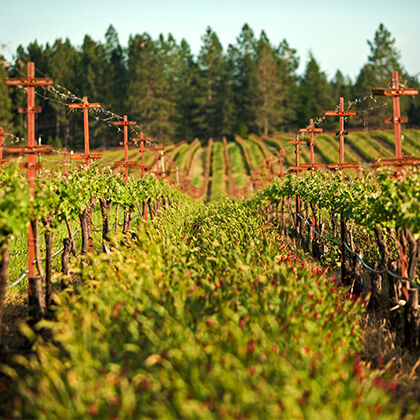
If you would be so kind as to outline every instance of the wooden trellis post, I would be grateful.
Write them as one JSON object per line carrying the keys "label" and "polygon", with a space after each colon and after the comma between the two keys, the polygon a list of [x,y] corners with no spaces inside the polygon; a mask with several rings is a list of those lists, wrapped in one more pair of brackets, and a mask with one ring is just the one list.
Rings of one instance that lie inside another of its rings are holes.
{"label": "wooden trellis post", "polygon": [[320,128],[315,128],[313,121],[313,119],[310,119],[310,123],[308,127],[306,128],[299,129],[299,133],[304,134],[309,134],[310,142],[309,140],[310,152],[310,163],[301,165],[303,169],[315,170],[319,167],[320,167],[324,166],[320,163],[316,163],[315,161],[314,152],[314,148],[316,145],[314,142],[314,136],[318,133],[322,133],[324,129]]}
{"label": "wooden trellis post", "polygon": [[279,167],[279,172],[276,176],[283,177],[284,174],[283,169],[283,164],[285,161],[284,156],[285,158],[285,155],[281,149],[276,155],[278,159]]}
{"label": "wooden trellis post", "polygon": [[175,171],[174,168],[175,163],[176,165],[176,161],[171,160],[166,163],[169,165],[169,183],[173,185],[177,184],[176,183],[176,180],[173,179],[173,175]]}
{"label": "wooden trellis post", "polygon": [[344,136],[348,135],[348,131],[344,129],[345,118],[351,116],[355,116],[357,111],[344,111],[344,98],[340,96],[338,110],[332,111],[325,111],[325,116],[339,116],[339,130],[336,134],[339,138],[339,163],[328,164],[328,168],[333,169],[341,169],[343,179],[344,177],[344,168],[356,168],[360,165],[356,162],[345,162],[344,141]]}
{"label": "wooden trellis post", "polygon": [[[88,110],[92,108],[99,108],[102,106],[98,103],[89,103],[88,99],[85,95],[81,103],[74,103],[68,105],[70,109],[83,109],[84,131],[84,154],[71,154],[70,158],[73,160],[84,160],[87,167],[91,166],[90,165],[90,160],[102,158],[100,154],[90,154],[89,133]],[[89,238],[89,252],[93,254],[92,231],[92,221],[90,216],[89,225],[89,229],[90,233]]]}
{"label": "wooden trellis post", "polygon": [[[283,164],[285,160],[284,158],[285,154],[282,150],[279,150],[276,154],[279,165],[279,171],[276,175],[281,178],[284,176],[283,169]],[[280,225],[283,230],[285,228],[284,209],[284,198],[281,198],[280,202],[281,214]]]}
{"label": "wooden trellis post", "polygon": [[158,158],[161,162],[161,171],[165,176],[166,177],[166,173],[165,160],[166,156],[167,158],[167,153],[162,149],[160,150],[160,154]]}
{"label": "wooden trellis post", "polygon": [[295,172],[298,176],[300,174],[298,173],[304,169],[300,166],[300,154],[302,153],[299,146],[302,145],[306,145],[306,141],[299,140],[299,134],[296,135],[296,140],[288,141],[289,144],[294,144],[295,146],[295,150],[296,158],[295,163],[296,161],[296,166],[291,166],[287,169],[290,171]]}
{"label": "wooden trellis post", "polygon": [[4,131],[3,127],[0,127],[0,167],[4,165],[4,163],[8,162],[10,160],[8,159],[3,159],[3,149],[4,145],[3,138],[12,134]]}
{"label": "wooden trellis post", "polygon": [[66,175],[67,173],[67,168],[66,168],[68,164],[67,161],[67,155],[69,155],[69,152],[68,152],[66,147],[65,146],[62,153],[63,155],[63,175]]}
{"label": "wooden trellis post", "polygon": [[98,154],[90,154],[89,137],[89,129],[88,114],[88,110],[92,108],[99,108],[102,106],[98,103],[89,103],[88,98],[84,95],[82,103],[74,103],[68,105],[70,109],[83,109],[84,131],[84,154],[72,154],[70,159],[77,160],[85,160],[86,167],[90,167],[90,160],[95,159],[100,159],[102,155]]}
{"label": "wooden trellis post", "polygon": [[151,168],[153,166],[151,165],[145,165],[144,158],[145,151],[144,144],[146,142],[152,140],[149,138],[144,138],[143,133],[142,131],[139,138],[132,139],[133,142],[139,142],[140,144],[141,164],[139,165],[134,166],[134,168],[139,169],[141,169],[141,177],[144,178],[145,176],[145,172],[146,170]]}
{"label": "wooden trellis post", "polygon": [[124,126],[124,142],[119,144],[124,146],[124,161],[118,161],[113,164],[124,167],[125,179],[125,183],[128,183],[128,171],[129,167],[137,164],[137,161],[128,161],[128,147],[129,143],[128,138],[128,126],[136,125],[137,123],[134,121],[128,121],[127,115],[124,115],[123,121],[112,122],[114,126]]}
{"label": "wooden trellis post", "polygon": [[418,89],[414,88],[404,88],[400,86],[398,71],[392,71],[392,88],[372,88],[372,94],[375,96],[383,96],[392,97],[393,101],[393,118],[384,119],[386,124],[394,124],[395,150],[395,157],[392,159],[383,159],[375,162],[374,166],[395,166],[398,175],[401,171],[403,166],[420,164],[420,159],[404,155],[402,151],[401,126],[402,123],[408,123],[408,117],[401,117],[400,108],[400,96],[413,96],[418,95]]}
{"label": "wooden trellis post", "polygon": [[[402,151],[401,126],[402,123],[408,123],[408,117],[401,117],[400,110],[400,96],[413,96],[418,95],[418,89],[414,88],[404,88],[400,86],[399,79],[399,75],[398,71],[392,71],[392,88],[373,88],[372,91],[373,95],[378,96],[385,96],[393,98],[393,118],[384,119],[386,124],[394,124],[395,150],[395,157],[390,159],[382,159],[375,161],[374,166],[395,166],[397,175],[401,174],[402,168],[405,166],[420,164],[420,158],[404,155]],[[402,251],[402,246],[399,246],[399,252],[401,267],[401,275],[404,277],[408,277],[408,270],[406,257]],[[408,288],[409,284],[404,287]]]}
{"label": "wooden trellis post", "polygon": [[[296,140],[292,141],[288,141],[289,144],[294,144],[295,146],[296,162],[296,166],[292,166],[287,169],[290,171],[296,172],[297,177],[298,176],[300,171],[301,171],[305,168],[300,167],[300,156],[301,152],[299,146],[307,143],[304,141],[299,140],[299,134],[296,134]],[[297,232],[300,232],[301,228],[301,221],[299,216],[301,212],[301,204],[299,196],[297,196],[296,199],[296,226]]]}
{"label": "wooden trellis post", "polygon": [[267,179],[269,183],[271,183],[273,179],[272,174],[272,170],[271,165],[274,158],[273,156],[268,156],[267,158],[263,159],[263,163],[265,167],[266,165],[268,178]]}
{"label": "wooden trellis post", "polygon": [[[28,142],[26,146],[11,146],[4,149],[9,153],[28,154],[28,162],[22,166],[28,169],[29,192],[32,200],[35,192],[35,179],[37,174],[37,170],[40,166],[36,161],[36,155],[40,153],[49,153],[53,150],[51,146],[41,145],[37,145],[35,139],[35,114],[43,110],[39,107],[35,107],[35,86],[51,86],[54,81],[50,78],[35,78],[35,66],[34,62],[27,62],[27,78],[9,78],[5,80],[5,84],[9,86],[22,86],[26,87],[27,93],[27,108],[19,108],[18,112],[27,114],[27,124]],[[31,221],[30,221],[28,235],[28,274],[29,278],[33,278],[35,274],[34,266],[35,254],[35,240]],[[29,294],[31,292],[29,287]]]}
{"label": "wooden trellis post", "polygon": [[181,168],[177,167],[175,168],[176,178],[176,184],[179,188],[181,184],[180,176],[180,172],[182,173],[183,170]]}

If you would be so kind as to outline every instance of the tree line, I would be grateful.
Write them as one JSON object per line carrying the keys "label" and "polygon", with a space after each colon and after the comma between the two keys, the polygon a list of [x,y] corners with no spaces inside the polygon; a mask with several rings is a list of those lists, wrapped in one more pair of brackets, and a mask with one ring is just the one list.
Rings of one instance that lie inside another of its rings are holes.
{"label": "tree line", "polygon": [[[112,25],[106,30],[104,42],[98,42],[86,35],[81,46],[76,48],[68,39],[58,39],[52,44],[41,45],[35,40],[26,47],[18,46],[12,65],[1,59],[0,78],[21,77],[26,71],[26,62],[35,61],[38,76],[51,77],[58,83],[80,97],[85,96],[92,102],[100,102],[102,106],[120,115],[127,114],[130,119],[139,122],[147,135],[158,141],[173,141],[214,138],[252,133],[269,134],[276,131],[291,131],[307,125],[310,118],[321,116],[326,109],[334,109],[340,96],[350,99],[369,96],[372,87],[389,87],[392,69],[400,71],[401,77],[411,87],[418,87],[418,77],[410,77],[400,64],[400,54],[391,33],[380,23],[373,40],[369,41],[370,53],[354,81],[338,70],[330,81],[311,52],[302,76],[297,73],[300,58],[286,40],[275,46],[263,30],[258,38],[246,23],[235,41],[224,50],[216,33],[209,26],[203,36],[200,52],[195,57],[184,38],[178,43],[171,34],[154,39],[147,33],[130,35],[127,47],[121,46],[117,32]],[[36,102],[43,107],[43,112],[37,115],[37,136],[42,136],[42,142],[76,149],[84,143],[81,113],[70,112],[66,106],[49,92],[41,89]],[[0,125],[17,135],[25,136],[26,115],[17,113],[17,108],[26,105],[26,95],[23,89],[9,88],[0,82]],[[356,106],[360,114],[350,122],[354,127],[383,128],[383,118],[390,116],[391,102],[388,98],[389,107],[367,99]],[[119,144],[116,131],[105,124],[91,124],[92,147],[107,147]],[[402,102],[402,112],[409,116],[411,125],[420,125],[420,100],[404,98]]]}

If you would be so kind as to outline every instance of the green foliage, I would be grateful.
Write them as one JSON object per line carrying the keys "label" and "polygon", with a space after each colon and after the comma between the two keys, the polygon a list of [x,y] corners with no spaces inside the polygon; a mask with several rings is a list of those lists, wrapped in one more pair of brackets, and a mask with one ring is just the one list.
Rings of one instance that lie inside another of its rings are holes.
{"label": "green foliage", "polygon": [[321,171],[298,177],[289,176],[281,180],[277,180],[264,190],[257,194],[256,200],[280,202],[282,198],[299,196],[302,200],[316,203],[319,208],[326,208],[343,215],[363,227],[385,226],[403,228],[408,228],[417,240],[420,236],[420,221],[419,217],[420,201],[420,173],[418,169],[412,170],[404,176],[396,178],[392,177],[389,169],[379,169],[376,178],[372,173],[360,179],[342,179],[339,171],[335,174]]}
{"label": "green foliage", "polygon": [[[249,132],[270,134],[276,131],[291,131],[307,125],[309,118],[321,117],[326,109],[332,109],[342,95],[345,99],[366,98],[357,105],[358,114],[348,122],[355,126],[382,126],[384,116],[389,116],[388,99],[383,98],[374,103],[369,98],[372,87],[386,87],[390,82],[392,70],[402,70],[394,39],[384,26],[380,25],[373,40],[369,42],[370,54],[355,83],[338,71],[329,82],[311,54],[304,75],[299,78],[296,72],[300,61],[296,51],[284,39],[277,45],[273,45],[263,30],[257,38],[249,25],[245,24],[235,42],[224,51],[216,33],[209,27],[202,38],[202,47],[197,57],[192,54],[189,44],[184,40],[177,42],[171,34],[158,36],[155,40],[148,33],[134,34],[129,37],[127,48],[120,45],[117,30],[110,24],[105,34],[103,43],[86,35],[81,46],[73,46],[68,39],[57,39],[51,44],[42,45],[35,41],[17,48],[15,64],[7,69],[0,66],[0,77],[21,77],[26,71],[25,64],[30,60],[36,62],[37,76],[51,76],[56,83],[80,97],[85,96],[119,115],[128,114],[147,130],[147,135],[159,141],[190,140],[197,136],[204,142],[209,137],[233,136],[238,133],[245,138]],[[71,95],[67,97],[44,91],[52,100],[42,102],[43,112],[36,117],[46,139],[62,139],[66,148],[81,148],[83,141],[82,119],[79,110],[69,114],[66,104],[75,100]],[[0,89],[0,121],[8,130],[14,125],[14,134],[23,136],[25,132],[25,117],[17,114],[17,107],[25,106],[26,98],[23,90],[5,88],[4,84]],[[91,124],[92,145],[97,147],[117,145],[115,138],[115,127],[109,128],[109,122],[101,124]],[[411,124],[419,124],[419,99],[401,98],[402,115],[408,115]],[[418,80],[400,72],[401,82],[406,86],[418,87]]]}
{"label": "green foliage", "polygon": [[226,191],[225,167],[224,152],[224,144],[221,142],[214,142],[212,145],[211,175],[212,178],[210,196],[212,200],[216,199],[220,199],[226,196]]}
{"label": "green foliage", "polygon": [[15,166],[9,166],[1,169],[0,176],[0,182],[1,186],[0,191],[0,244],[10,235],[20,233],[23,228],[27,226],[30,205],[29,200],[29,193],[26,181]]}
{"label": "green foliage", "polygon": [[332,109],[334,102],[332,95],[331,87],[328,82],[325,74],[320,69],[319,65],[312,54],[310,53],[305,72],[300,81],[299,90],[299,98],[300,102],[298,112],[298,123],[305,128],[309,123],[309,119],[318,117],[322,115],[326,109]]}
{"label": "green foliage", "polygon": [[4,128],[4,131],[11,130],[12,128],[12,104],[9,90],[4,83],[1,82],[8,77],[6,64],[4,60],[2,55],[0,55],[0,126]]}
{"label": "green foliage", "polygon": [[373,386],[371,378],[362,378],[362,365],[357,356],[361,306],[339,293],[321,270],[315,271],[290,252],[286,244],[258,213],[256,208],[243,203],[226,201],[206,206],[180,206],[163,212],[161,219],[138,230],[135,244],[114,248],[112,254],[93,257],[90,265],[82,267],[81,280],[72,290],[57,297],[56,319],[37,325],[51,331],[55,340],[36,339],[33,355],[16,360],[27,368],[27,373],[19,378],[10,368],[4,368],[19,384],[15,416],[43,418],[59,417],[180,418],[256,417],[271,418],[376,418],[380,410],[382,418],[399,418],[399,409],[382,390]]}
{"label": "green foliage", "polygon": [[[400,54],[395,45],[395,40],[385,26],[381,23],[376,32],[372,41],[367,41],[370,49],[370,53],[367,64],[363,66],[357,78],[352,91],[354,97],[363,97],[371,94],[372,87],[389,87],[392,76],[392,71],[396,70],[400,72],[400,77],[405,77],[402,67],[399,62],[400,58]],[[384,118],[389,117],[390,113],[389,109],[382,107],[376,107],[376,109],[370,111],[367,116],[369,124],[373,124],[377,127],[384,127]],[[405,114],[408,103],[401,100],[402,112]],[[361,109],[367,109],[370,104],[365,103],[361,104]],[[384,102],[387,100],[382,98],[380,102]]]}

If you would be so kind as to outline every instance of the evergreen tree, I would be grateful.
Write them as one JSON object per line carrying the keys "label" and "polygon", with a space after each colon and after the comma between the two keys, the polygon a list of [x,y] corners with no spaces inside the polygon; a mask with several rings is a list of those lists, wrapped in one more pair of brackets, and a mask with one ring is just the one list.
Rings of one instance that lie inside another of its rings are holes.
{"label": "evergreen tree", "polygon": [[104,56],[106,63],[107,69],[104,82],[106,85],[106,98],[104,99],[104,103],[115,112],[121,115],[127,114],[128,110],[127,105],[128,81],[128,76],[126,59],[124,51],[119,42],[118,34],[113,25],[110,25],[105,33]]}
{"label": "evergreen tree", "polygon": [[[54,80],[54,84],[64,87],[74,92],[77,80],[76,70],[78,66],[79,55],[76,49],[73,47],[68,38],[64,42],[60,39],[57,39],[52,46],[52,52],[50,62],[50,75]],[[75,113],[69,114],[69,109],[60,102],[52,101],[50,104],[55,113],[56,127],[56,138],[61,140],[64,147],[71,148],[76,146],[72,143],[71,128],[75,124],[80,130],[80,123],[76,117]],[[57,139],[56,143],[60,142]]]}
{"label": "evergreen tree", "polygon": [[351,95],[352,83],[350,78],[344,76],[340,70],[337,71],[333,79],[331,80],[332,96],[335,102],[338,103],[341,96],[346,100],[351,100]]}
{"label": "evergreen tree", "polygon": [[[393,70],[399,71],[401,76],[406,76],[399,63],[400,58],[400,54],[395,45],[395,40],[385,26],[381,23],[375,34],[373,41],[367,41],[370,48],[370,54],[368,57],[368,61],[362,68],[356,80],[353,91],[353,97],[358,98],[365,98],[370,96],[372,87],[386,87],[390,86]],[[364,116],[365,123],[372,127],[379,126],[384,127],[383,119],[390,115],[390,109],[387,107],[376,106],[374,110],[359,114]],[[361,110],[366,111],[373,105],[366,100],[359,105]],[[406,107],[409,103],[402,100],[402,110],[406,112]],[[379,102],[385,104],[391,102],[380,98]]]}
{"label": "evergreen tree", "polygon": [[[408,98],[408,109],[407,107],[408,125],[410,127],[420,127],[420,100],[419,95]],[[409,80],[404,81],[404,85],[412,88],[416,88],[420,90],[420,80],[416,77],[407,79]]]}
{"label": "evergreen tree", "polygon": [[11,88],[7,87],[3,82],[8,76],[7,67],[8,69],[8,64],[4,57],[0,55],[0,127],[3,127],[4,131],[8,131],[9,130],[13,132],[13,128],[12,116],[13,118],[12,109],[12,104],[10,92]]}
{"label": "evergreen tree", "polygon": [[[83,42],[80,53],[80,58],[78,61],[78,67],[76,73],[78,82],[75,88],[77,94],[82,97],[87,95],[89,102],[99,102],[102,106],[107,107],[106,101],[109,96],[107,89],[107,85],[103,83],[106,78],[107,67],[106,63],[104,46],[100,43],[95,42],[90,36],[86,35]],[[112,135],[111,145],[116,145],[118,141],[114,131],[110,130],[108,126],[100,123],[95,116],[96,110],[89,111],[93,116],[90,120],[90,147],[93,148],[111,144],[107,141]],[[79,130],[76,126],[74,134],[76,144],[81,146],[83,143],[83,125],[81,125]],[[81,124],[83,121],[79,118]]]}
{"label": "evergreen tree", "polygon": [[270,128],[277,126],[281,118],[281,102],[283,98],[283,94],[281,82],[279,75],[279,61],[275,51],[271,45],[264,31],[262,31],[261,35],[256,47],[256,81],[257,93],[255,110],[256,120],[256,124],[260,131],[263,131],[264,135],[268,134]]}
{"label": "evergreen tree", "polygon": [[231,55],[234,63],[234,78],[235,82],[234,87],[234,101],[236,112],[237,129],[242,125],[246,131],[254,131],[256,128],[255,98],[257,94],[256,75],[256,47],[257,41],[252,30],[247,23],[242,28],[241,32],[237,38],[236,45],[232,47]]}
{"label": "evergreen tree", "polygon": [[162,131],[159,121],[162,117],[163,102],[166,100],[162,95],[162,89],[161,84],[164,76],[163,75],[157,44],[147,33],[140,35],[130,36],[128,44],[128,60],[129,82],[129,108],[132,113],[135,120],[143,125],[145,130],[146,134],[152,137],[156,140],[165,140],[161,137]]}
{"label": "evergreen tree", "polygon": [[[52,51],[48,43],[45,47],[34,41],[29,44],[25,50],[21,45],[17,48],[16,67],[20,70],[11,76],[14,77],[21,77],[27,74],[27,62],[35,62],[35,77],[51,77],[50,66],[50,62]],[[41,138],[42,143],[54,144],[55,130],[55,113],[46,93],[46,89],[36,87],[35,92],[39,94],[35,97],[36,105],[42,107],[42,112],[36,115],[35,136],[36,139]],[[12,97],[15,105],[14,112],[15,117],[16,133],[22,136],[26,139],[26,113],[18,115],[17,108],[22,107],[26,108],[27,104],[26,92],[19,89],[13,89]]]}
{"label": "evergreen tree", "polygon": [[183,39],[178,49],[177,58],[177,69],[176,73],[177,75],[176,84],[172,84],[176,89],[176,108],[174,113],[175,135],[175,139],[185,139],[190,141],[195,137],[196,132],[193,120],[195,104],[195,97],[197,88],[196,84],[198,67],[191,52],[189,44]]}
{"label": "evergreen tree", "polygon": [[294,124],[296,119],[297,95],[297,81],[296,70],[298,65],[298,61],[295,50],[291,49],[284,39],[276,49],[271,45],[265,33],[263,31],[257,44],[256,55],[256,59],[257,71],[256,76],[257,96],[255,104],[256,118],[256,123],[259,129],[268,135],[268,132],[281,129],[286,130]]}
{"label": "evergreen tree", "polygon": [[311,52],[309,58],[304,75],[300,80],[299,91],[300,106],[298,114],[298,122],[301,127],[307,126],[310,118],[316,118],[322,115],[326,109],[330,109],[334,104],[334,100],[332,99],[331,88],[328,82],[325,74],[321,71],[319,66]]}
{"label": "evergreen tree", "polygon": [[290,47],[286,40],[283,40],[280,44],[278,48],[277,54],[279,58],[279,65],[278,76],[279,76],[282,94],[279,122],[277,129],[287,131],[297,126],[297,110],[299,105],[298,100],[298,77],[296,73],[299,63],[296,50]]}
{"label": "evergreen tree", "polygon": [[196,114],[194,120],[197,126],[197,135],[204,138],[220,136],[223,121],[224,89],[224,75],[225,65],[222,46],[216,34],[208,27],[205,34],[202,38],[203,43],[198,58],[199,73],[197,81],[198,88],[195,99],[196,107]]}

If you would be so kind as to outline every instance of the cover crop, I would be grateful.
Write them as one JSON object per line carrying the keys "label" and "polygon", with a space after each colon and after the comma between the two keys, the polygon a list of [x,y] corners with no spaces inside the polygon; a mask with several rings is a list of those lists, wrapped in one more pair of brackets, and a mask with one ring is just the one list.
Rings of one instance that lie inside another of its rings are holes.
{"label": "cover crop", "polygon": [[142,226],[136,233],[135,244],[113,246],[112,253],[92,257],[91,264],[81,267],[80,281],[71,289],[57,297],[56,320],[40,322],[39,327],[51,330],[54,341],[37,338],[28,330],[28,336],[34,340],[34,354],[28,359],[18,359],[28,372],[20,378],[9,368],[5,370],[18,381],[20,397],[15,416],[43,418],[130,418],[149,417],[172,418],[278,418],[299,419],[376,418],[381,411],[383,418],[399,418],[399,408],[388,403],[389,397],[365,376],[358,355],[359,322],[363,308],[360,302],[345,298],[323,271],[309,266],[291,252],[286,242],[258,212],[254,204],[231,201],[220,201],[207,206],[188,203],[164,210],[160,218]]}

